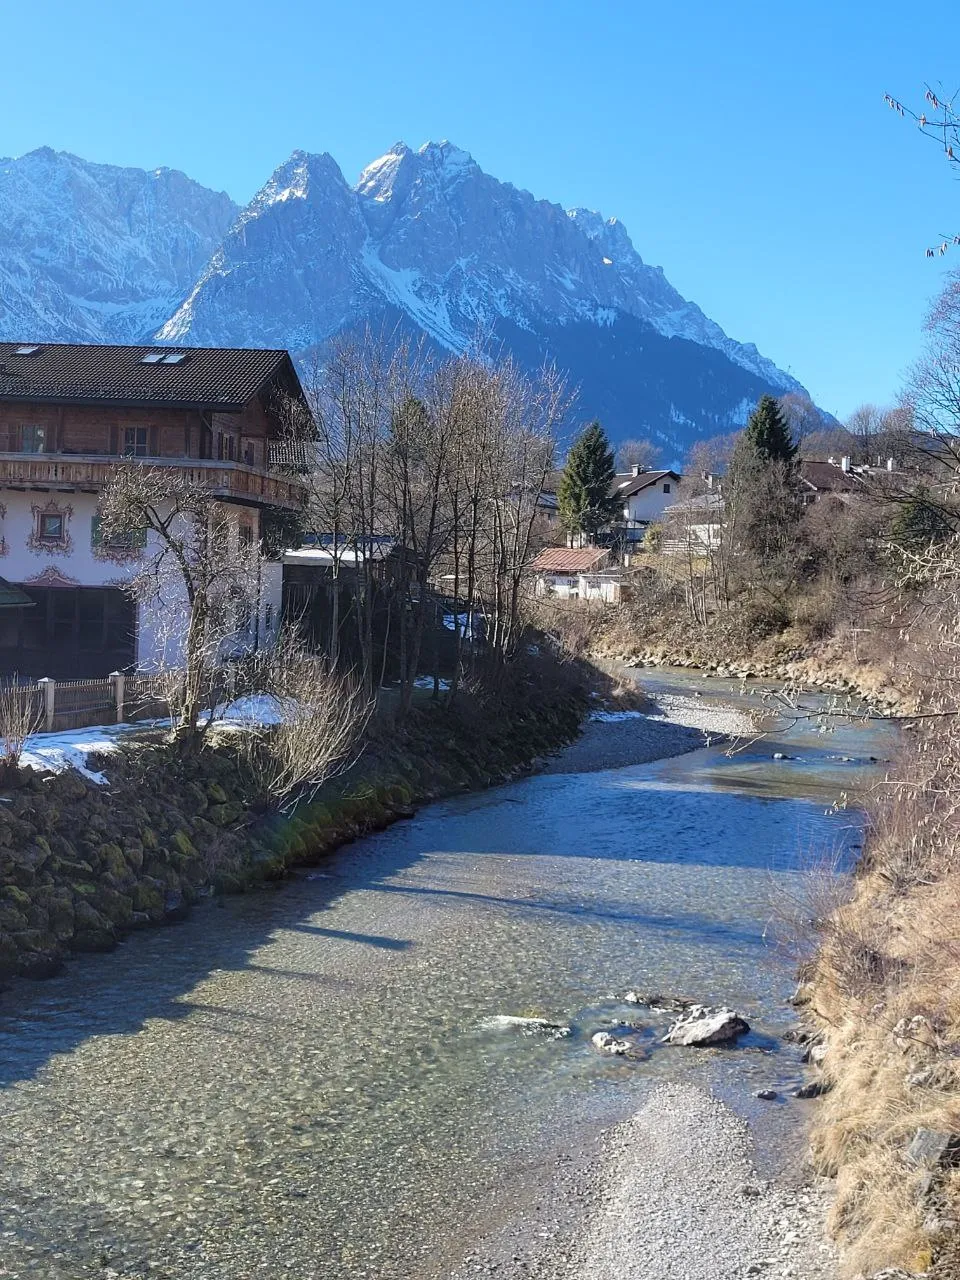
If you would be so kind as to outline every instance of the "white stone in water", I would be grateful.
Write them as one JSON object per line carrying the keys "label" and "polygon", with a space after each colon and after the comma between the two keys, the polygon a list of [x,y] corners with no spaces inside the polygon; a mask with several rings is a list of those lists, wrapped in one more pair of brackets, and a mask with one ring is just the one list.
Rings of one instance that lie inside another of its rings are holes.
{"label": "white stone in water", "polygon": [[600,1031],[591,1036],[591,1043],[600,1051],[619,1056],[623,1056],[629,1053],[633,1047],[628,1041],[620,1039],[607,1032]]}
{"label": "white stone in water", "polygon": [[507,1015],[496,1015],[486,1019],[480,1024],[482,1030],[491,1030],[496,1031],[513,1030],[525,1035],[545,1035],[551,1038],[563,1038],[571,1035],[571,1028],[566,1025],[552,1022],[544,1018]]}
{"label": "white stone in water", "polygon": [[661,1042],[686,1046],[705,1046],[727,1042],[748,1031],[750,1026],[741,1015],[726,1007],[713,1007],[693,1005],[677,1018]]}

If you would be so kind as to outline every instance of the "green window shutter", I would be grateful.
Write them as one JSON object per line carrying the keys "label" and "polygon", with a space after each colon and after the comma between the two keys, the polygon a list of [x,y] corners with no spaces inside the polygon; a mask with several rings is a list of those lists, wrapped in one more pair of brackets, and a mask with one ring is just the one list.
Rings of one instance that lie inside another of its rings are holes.
{"label": "green window shutter", "polygon": [[98,513],[95,513],[91,522],[91,544],[93,548],[99,548],[103,546],[101,527],[101,518]]}

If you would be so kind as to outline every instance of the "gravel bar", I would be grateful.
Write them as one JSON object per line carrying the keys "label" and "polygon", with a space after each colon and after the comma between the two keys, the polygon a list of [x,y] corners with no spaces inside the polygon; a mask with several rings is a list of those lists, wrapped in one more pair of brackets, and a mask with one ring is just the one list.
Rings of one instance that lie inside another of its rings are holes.
{"label": "gravel bar", "polygon": [[663,1084],[633,1118],[613,1131],[608,1143],[601,1178],[601,1207],[588,1231],[581,1261],[569,1272],[570,1280],[688,1280],[698,1277],[725,1280],[758,1274],[773,1280],[818,1280],[835,1274],[836,1258],[824,1238],[825,1195],[819,1186],[795,1187],[760,1181],[755,1170],[748,1127],[725,1106],[698,1088],[680,1084]]}
{"label": "gravel bar", "polygon": [[550,774],[592,772],[626,767],[684,754],[710,744],[753,735],[755,727],[750,716],[734,707],[689,695],[661,694],[657,698],[651,713],[596,711],[587,722],[580,737],[547,763],[541,771]]}
{"label": "gravel bar", "polygon": [[688,1084],[659,1084],[635,1116],[604,1134],[597,1149],[572,1152],[566,1165],[558,1163],[551,1192],[539,1187],[533,1207],[520,1209],[511,1227],[473,1254],[452,1279],[493,1274],[500,1280],[734,1280],[755,1276],[770,1280],[832,1280],[838,1271],[835,1249],[826,1241],[824,1223],[829,1201],[827,1183],[783,1171],[773,1181],[758,1174],[748,1125],[706,1091]]}

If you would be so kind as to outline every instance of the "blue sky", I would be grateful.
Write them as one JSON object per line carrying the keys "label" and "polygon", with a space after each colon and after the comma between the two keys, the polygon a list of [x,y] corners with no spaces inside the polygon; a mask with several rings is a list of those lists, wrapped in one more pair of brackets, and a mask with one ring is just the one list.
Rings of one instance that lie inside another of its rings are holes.
{"label": "blue sky", "polygon": [[567,205],[586,205],[623,219],[639,251],[734,337],[752,342],[805,383],[821,405],[843,416],[864,400],[889,401],[920,347],[924,311],[952,259],[927,261],[924,248],[960,228],[960,189],[933,145],[883,106],[883,92],[919,103],[925,81],[957,89],[960,68],[947,40],[909,6],[887,0],[810,0],[589,4],[579,0],[407,0],[406,4],[173,0],[155,6],[55,0],[42,6],[4,5],[4,74],[0,82],[0,154],[15,155],[45,144],[103,162],[180,169],[245,201],[294,147],[333,153],[349,179],[396,140],[453,139],[492,174]]}

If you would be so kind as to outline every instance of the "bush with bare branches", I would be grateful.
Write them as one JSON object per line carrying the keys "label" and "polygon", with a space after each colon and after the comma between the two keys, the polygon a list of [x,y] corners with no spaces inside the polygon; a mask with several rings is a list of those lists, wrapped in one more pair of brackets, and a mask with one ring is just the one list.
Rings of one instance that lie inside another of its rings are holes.
{"label": "bush with bare branches", "polygon": [[38,729],[42,719],[35,687],[20,685],[15,675],[11,681],[0,684],[0,774],[18,769],[27,738]]}
{"label": "bush with bare branches", "polygon": [[352,762],[372,709],[354,679],[332,671],[328,660],[311,653],[295,638],[285,633],[272,649],[261,651],[254,660],[247,679],[268,703],[273,724],[252,724],[241,732],[241,753],[251,780],[251,789],[261,808],[287,813],[314,796],[324,783]]}

